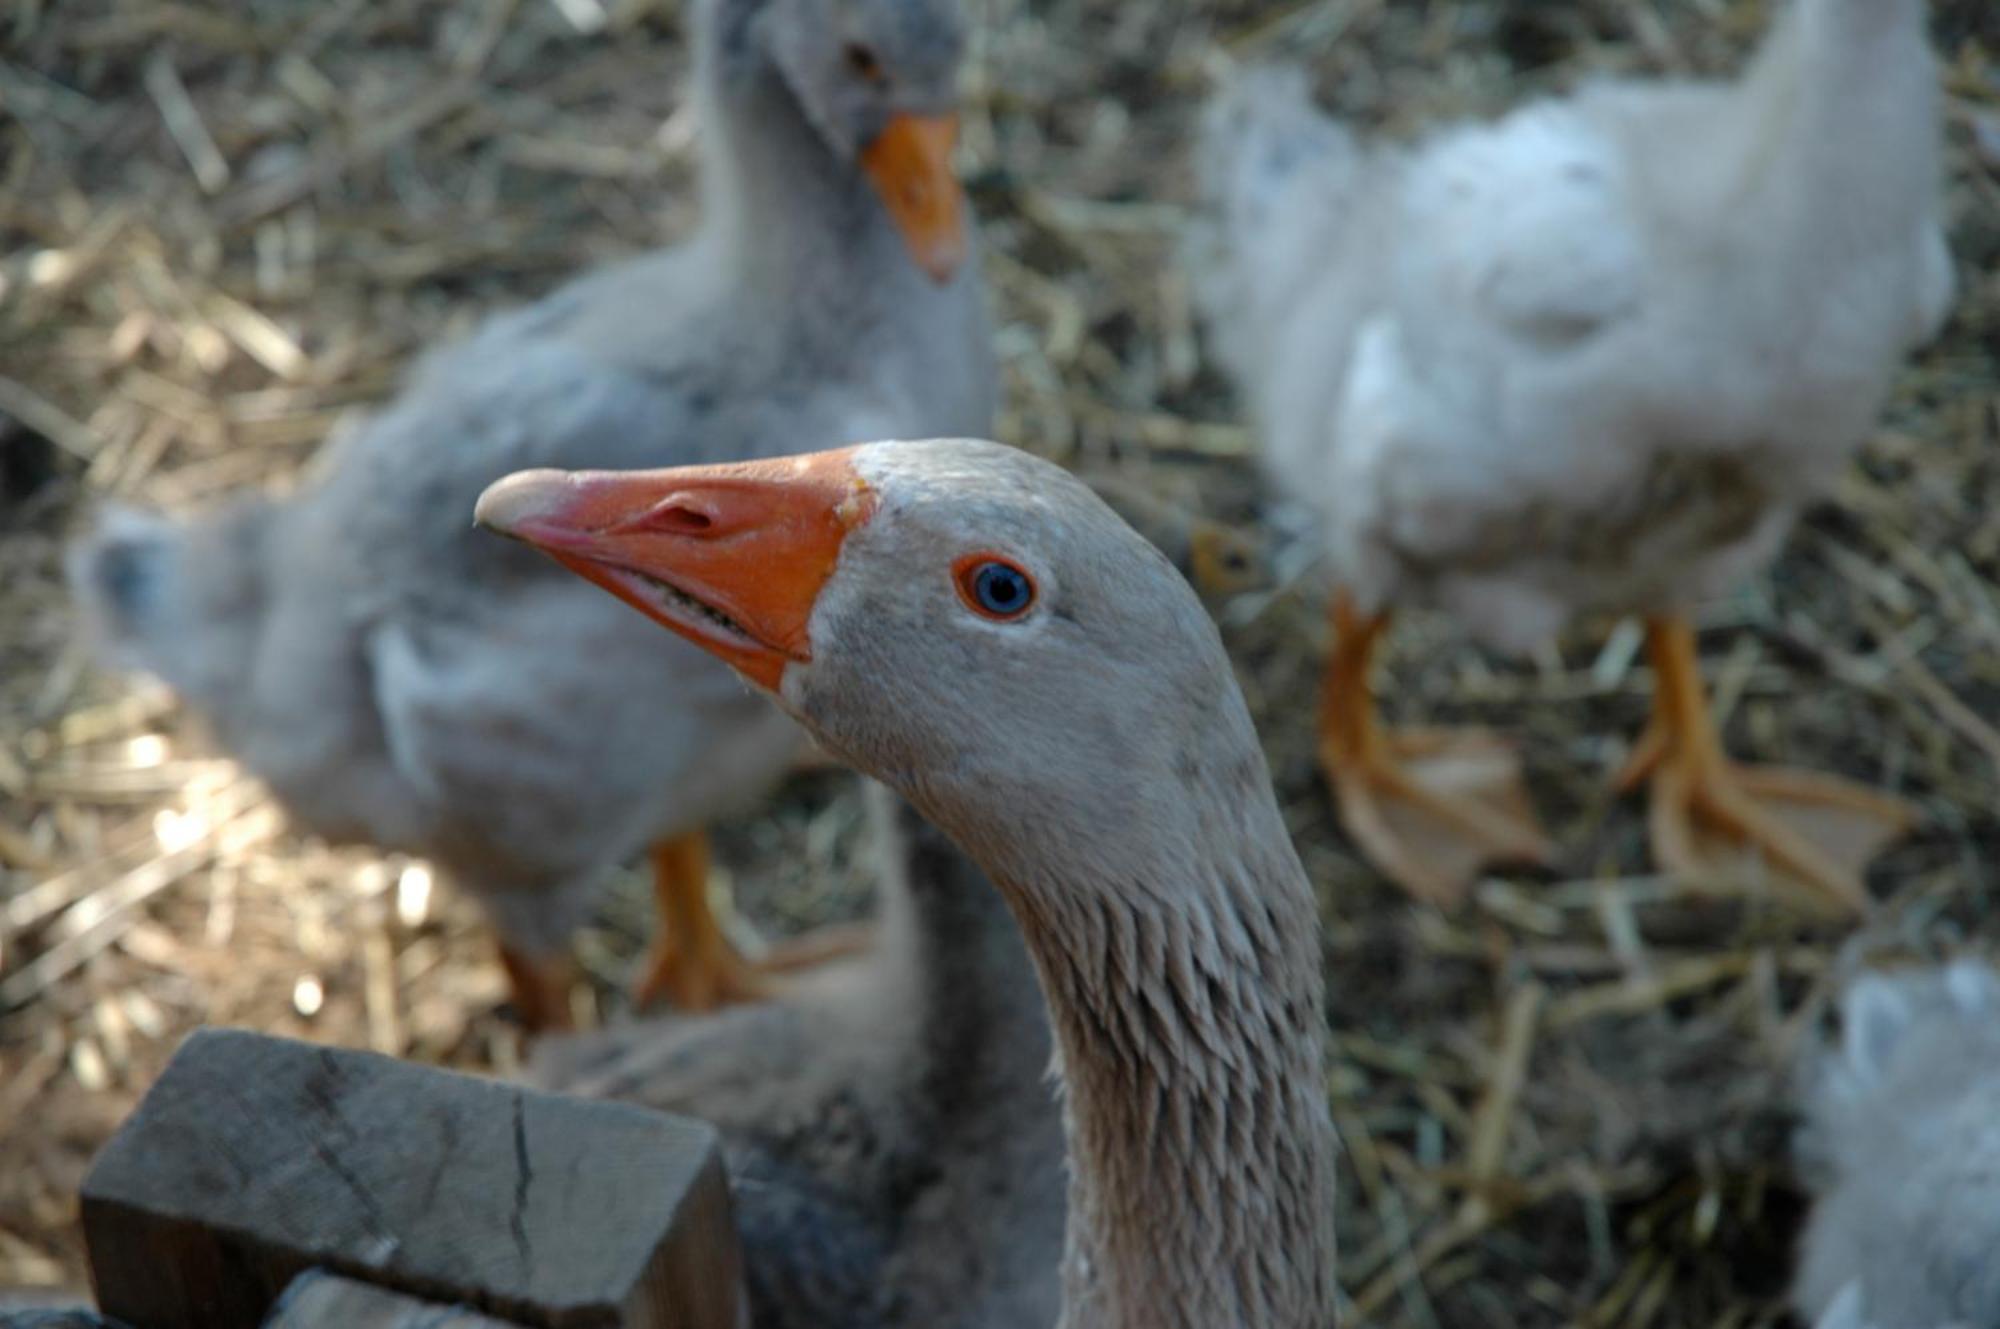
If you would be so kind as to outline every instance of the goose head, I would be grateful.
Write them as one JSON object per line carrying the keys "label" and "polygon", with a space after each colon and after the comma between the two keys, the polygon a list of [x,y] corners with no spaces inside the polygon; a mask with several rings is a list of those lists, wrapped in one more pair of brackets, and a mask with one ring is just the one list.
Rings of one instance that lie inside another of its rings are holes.
{"label": "goose head", "polygon": [[967,253],[965,202],[949,160],[957,135],[957,76],[964,39],[954,0],[772,0],[760,14],[767,53],[810,124],[836,158],[854,163],[868,178],[920,267],[941,284],[953,276]]}
{"label": "goose head", "polygon": [[[536,546],[738,669],[844,760],[896,787],[992,867],[1012,856],[1005,828],[1018,817],[1080,846],[1104,839],[1106,808],[1143,826],[1165,815],[1147,804],[1147,788],[1182,787],[1216,750],[1263,771],[1221,642],[1195,595],[1162,554],[1063,469],[1001,444],[956,440],[878,443],[795,458],[643,472],[528,472],[502,479],[480,498],[478,521]],[[1227,742],[1206,745],[1218,725],[1231,730]]]}

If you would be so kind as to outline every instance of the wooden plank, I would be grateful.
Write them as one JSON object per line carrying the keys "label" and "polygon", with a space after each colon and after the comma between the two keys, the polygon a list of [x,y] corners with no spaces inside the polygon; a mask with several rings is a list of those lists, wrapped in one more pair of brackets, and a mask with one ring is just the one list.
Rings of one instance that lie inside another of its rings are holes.
{"label": "wooden plank", "polygon": [[84,1294],[57,1288],[0,1289],[0,1329],[124,1329],[95,1314]]}
{"label": "wooden plank", "polygon": [[521,1329],[515,1322],[499,1320],[462,1307],[443,1306],[312,1269],[294,1280],[264,1323],[264,1329]]}
{"label": "wooden plank", "polygon": [[85,1310],[90,1308],[89,1296],[83,1291],[54,1286],[0,1288],[0,1313],[21,1312],[47,1312]]}
{"label": "wooden plank", "polygon": [[467,1307],[538,1329],[736,1329],[740,1299],[740,1259],[717,1137],[708,1125],[620,1104],[568,1099],[354,1052],[226,1029],[194,1033],[96,1161],[81,1190],[82,1222],[99,1309],[144,1329],[254,1329],[293,1278],[313,1266],[425,1300]]}

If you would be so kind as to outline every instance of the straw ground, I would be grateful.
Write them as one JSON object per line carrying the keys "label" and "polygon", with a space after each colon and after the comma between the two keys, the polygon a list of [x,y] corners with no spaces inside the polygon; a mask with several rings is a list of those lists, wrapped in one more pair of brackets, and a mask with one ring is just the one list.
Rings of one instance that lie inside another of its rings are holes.
{"label": "straw ground", "polygon": [[[412,356],[590,263],[683,233],[692,216],[683,9],[671,0],[369,0],[211,7],[156,0],[19,0],[0,19],[0,561],[0,1286],[78,1278],[71,1195],[86,1161],[189,1027],[230,1022],[504,1073],[519,1055],[484,935],[469,905],[431,893],[423,866],[304,840],[161,694],[92,672],[75,646],[58,574],[61,538],[102,496],[189,508],[243,486],[287,486],[341,415],[383,399]],[[1326,1088],[1347,1142],[1342,1279],[1368,1324],[1740,1326],[1774,1324],[1800,1207],[1784,1153],[1786,1073],[1834,978],[1865,956],[1921,956],[1992,945],[2000,831],[2000,15],[1981,0],[1932,5],[1949,68],[1953,225],[1966,296],[1946,338],[1911,365],[1868,452],[1770,575],[1705,613],[1704,647],[1740,754],[1824,765],[1919,799],[1929,822],[1875,872],[1881,915],[1859,939],[1646,876],[1641,818],[1602,787],[1643,718],[1649,681],[1629,625],[1578,634],[1525,667],[1486,659],[1438,621],[1411,622],[1384,679],[1393,711],[1486,721],[1524,734],[1535,785],[1568,854],[1555,879],[1496,877],[1454,918],[1417,907],[1381,883],[1338,837],[1311,762],[1308,713],[1321,634],[1318,591],[1305,575],[1224,608],[1295,835],[1322,893],[1338,1041]],[[977,25],[963,161],[986,231],[1009,390],[1003,436],[1087,469],[1120,469],[1167,497],[1266,523],[1241,416],[1201,357],[1173,254],[1189,190],[1182,149],[1217,56],[1306,55],[1343,112],[1396,133],[1564,86],[1586,72],[1728,70],[1769,16],[1750,0],[1164,2],[969,0]],[[764,816],[725,828],[719,858],[767,935],[865,907],[856,797],[842,776],[811,776]],[[637,877],[619,882],[579,949],[607,1009],[648,921]]]}

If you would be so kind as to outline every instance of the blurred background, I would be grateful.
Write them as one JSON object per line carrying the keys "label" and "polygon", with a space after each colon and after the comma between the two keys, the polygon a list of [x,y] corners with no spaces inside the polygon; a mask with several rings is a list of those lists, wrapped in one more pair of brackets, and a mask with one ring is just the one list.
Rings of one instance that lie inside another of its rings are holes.
{"label": "blurred background", "polygon": [[[414,356],[591,264],[682,235],[695,209],[682,0],[11,0],[0,8],[0,1286],[78,1281],[72,1195],[88,1160],[190,1027],[225,1022],[504,1074],[521,1055],[484,930],[469,903],[434,892],[422,863],[331,849],[288,833],[273,807],[159,692],[87,668],[60,585],[61,542],[95,500],[116,496],[179,510],[248,486],[288,486],[344,413],[384,399]],[[1522,734],[1540,801],[1568,854],[1555,877],[1492,878],[1456,917],[1411,903],[1341,841],[1313,763],[1310,712],[1322,636],[1320,591],[1280,549],[1277,582],[1220,607],[1304,860],[1321,893],[1337,1036],[1326,1088],[1345,1140],[1341,1279],[1371,1325],[1749,1326],[1776,1323],[1801,1205],[1785,1159],[1789,1069],[1835,978],[1864,954],[1930,955],[1995,938],[1993,872],[2000,852],[2000,10],[1988,0],[1932,5],[1949,90],[1952,234],[1964,293],[1946,337],[1913,362],[1862,461],[1794,539],[1776,572],[1703,616],[1733,640],[1718,690],[1732,748],[1901,787],[1930,818],[1875,871],[1881,917],[1857,940],[1740,901],[1706,902],[1644,877],[1643,817],[1603,787],[1644,718],[1649,684],[1630,625],[1582,635],[1519,667],[1487,659],[1427,619],[1398,631],[1385,697],[1391,713],[1486,721]],[[1002,437],[1090,472],[1115,471],[1169,500],[1265,527],[1249,431],[1200,349],[1176,255],[1190,185],[1184,154],[1200,99],[1227,60],[1303,58],[1339,112],[1392,134],[1486,112],[1595,72],[1726,73],[1771,17],[1759,0],[1315,0],[1291,3],[967,0],[974,33],[960,164],[983,224],[1008,390]],[[717,847],[747,928],[772,936],[867,908],[852,781],[828,772],[801,777],[767,815],[722,826]],[[648,928],[650,892],[632,873],[578,944],[608,1015]]]}

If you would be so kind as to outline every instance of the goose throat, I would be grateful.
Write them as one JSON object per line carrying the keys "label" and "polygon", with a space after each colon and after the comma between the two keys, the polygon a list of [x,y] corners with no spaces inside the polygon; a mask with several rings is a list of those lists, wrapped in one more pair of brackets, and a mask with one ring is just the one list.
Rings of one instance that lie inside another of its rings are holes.
{"label": "goose throat", "polygon": [[1136,881],[1052,890],[1047,882],[1009,891],[1047,994],[1056,1042],[1071,1163],[1070,1229],[1064,1271],[1067,1329],[1169,1329],[1220,1324],[1324,1329],[1334,1323],[1333,1133],[1324,1096],[1318,932],[1312,899],[1287,847],[1261,873],[1239,870],[1166,885]]}

